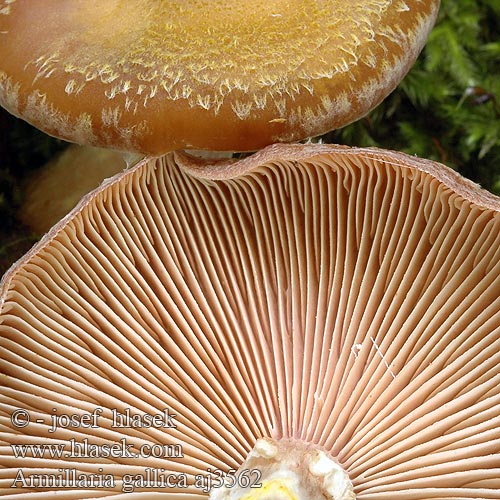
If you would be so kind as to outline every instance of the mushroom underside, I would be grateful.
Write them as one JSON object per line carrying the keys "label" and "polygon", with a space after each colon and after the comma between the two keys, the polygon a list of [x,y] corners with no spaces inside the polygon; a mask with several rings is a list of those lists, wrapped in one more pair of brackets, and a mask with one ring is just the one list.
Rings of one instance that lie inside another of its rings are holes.
{"label": "mushroom underside", "polygon": [[282,146],[232,164],[228,172],[178,153],[144,162],[94,192],[3,279],[0,289],[0,494],[20,498],[49,498],[56,489],[62,499],[101,498],[206,498],[218,488],[217,478],[234,468],[242,498],[266,499],[263,490],[245,488],[241,467],[257,442],[289,442],[319,450],[345,470],[358,500],[500,498],[500,204],[459,181],[440,166],[396,153],[321,146]]}

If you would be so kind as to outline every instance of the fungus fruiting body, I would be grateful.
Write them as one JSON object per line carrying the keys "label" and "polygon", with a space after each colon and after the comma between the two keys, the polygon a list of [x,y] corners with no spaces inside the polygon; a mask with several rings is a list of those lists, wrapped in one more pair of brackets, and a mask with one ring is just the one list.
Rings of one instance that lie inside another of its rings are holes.
{"label": "fungus fruiting body", "polygon": [[98,186],[103,180],[126,168],[127,164],[121,153],[111,150],[76,145],[72,145],[35,173],[26,183],[23,203],[19,213],[19,218],[23,223],[37,234],[43,235],[56,223],[64,217],[77,204],[81,197]]}
{"label": "fungus fruiting body", "polygon": [[[1,420],[0,492],[15,498],[43,498],[55,491],[63,499],[99,498],[266,499],[471,499],[498,498],[500,482],[500,201],[441,165],[401,154],[371,149],[312,145],[271,147],[245,159],[213,164],[178,152],[144,162],[109,181],[86,198],[4,277],[0,287]],[[95,455],[15,456],[15,445],[62,445],[66,452],[83,443],[94,447]],[[237,487],[220,484],[220,476],[237,478]],[[36,484],[52,473],[55,482],[43,488]],[[21,426],[11,415],[21,410]],[[149,425],[131,425],[134,418]]]}
{"label": "fungus fruiting body", "polygon": [[187,0],[170,1],[132,0],[121,2],[112,0],[69,2],[62,0],[32,1],[16,0],[5,3],[0,10],[0,105],[50,134],[78,143],[152,154],[158,154],[177,149],[206,149],[222,151],[253,151],[271,143],[300,140],[338,128],[361,117],[383,100],[396,86],[416,59],[435,20],[439,0],[291,0],[213,1]]}

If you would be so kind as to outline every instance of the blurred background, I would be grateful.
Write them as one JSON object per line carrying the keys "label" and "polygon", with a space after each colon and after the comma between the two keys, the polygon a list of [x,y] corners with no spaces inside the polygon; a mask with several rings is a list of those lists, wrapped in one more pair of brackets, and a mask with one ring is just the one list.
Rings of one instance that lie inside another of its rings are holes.
{"label": "blurred background", "polygon": [[[373,146],[401,151],[446,164],[493,193],[500,195],[500,0],[442,0],[438,21],[416,64],[401,84],[378,108],[362,119],[342,129],[330,133],[320,138],[324,142],[363,146]],[[22,221],[23,208],[31,184],[39,182],[44,165],[60,161],[69,143],[51,138],[0,108],[0,276],[42,236],[46,229],[34,229],[25,223],[31,217],[43,214],[44,208],[38,208]],[[61,182],[46,188],[50,198],[55,202],[67,188]],[[103,155],[100,163],[115,164],[117,170],[123,169],[124,163],[112,156]],[[85,176],[85,156],[79,159],[81,177]],[[103,176],[113,175],[112,169]]]}

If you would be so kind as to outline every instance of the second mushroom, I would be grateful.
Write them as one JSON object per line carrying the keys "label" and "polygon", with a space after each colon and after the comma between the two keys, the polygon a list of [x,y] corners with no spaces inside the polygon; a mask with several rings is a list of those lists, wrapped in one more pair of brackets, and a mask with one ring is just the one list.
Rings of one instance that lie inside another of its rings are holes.
{"label": "second mushroom", "polygon": [[[36,248],[5,276],[0,288],[1,425],[3,445],[0,449],[1,492],[19,499],[57,491],[63,499],[115,498],[244,499],[450,499],[497,498],[500,487],[500,201],[442,166],[396,153],[327,146],[275,146],[238,162],[226,162],[223,169],[179,153],[143,163],[112,180],[82,201],[71,217],[54,228]],[[52,456],[35,455],[40,447]]]}

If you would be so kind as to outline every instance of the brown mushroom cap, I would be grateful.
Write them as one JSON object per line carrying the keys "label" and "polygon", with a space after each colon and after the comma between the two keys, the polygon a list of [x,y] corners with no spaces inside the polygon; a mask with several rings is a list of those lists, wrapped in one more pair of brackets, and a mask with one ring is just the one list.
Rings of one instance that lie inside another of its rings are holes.
{"label": "brown mushroom cap", "polygon": [[103,179],[110,177],[125,169],[127,165],[122,153],[112,150],[87,146],[71,145],[36,172],[27,180],[25,190],[23,203],[18,214],[20,220],[37,234],[41,235],[48,231],[53,225],[67,215],[76,205],[83,196],[100,185]]}
{"label": "brown mushroom cap", "polygon": [[256,150],[270,143],[305,139],[345,125],[364,115],[384,99],[396,86],[416,59],[434,22],[439,4],[439,0],[360,0],[342,1],[295,0],[209,1],[185,0],[171,1],[131,0],[119,2],[109,0],[70,2],[59,0],[36,2],[18,0],[8,3],[0,10],[0,105],[50,134],[78,143],[156,154],[176,149]]}
{"label": "brown mushroom cap", "polygon": [[[25,478],[72,469],[83,476],[111,474],[113,486],[65,487],[60,498],[100,497],[119,493],[131,476],[147,478],[147,469],[186,475],[190,487],[164,487],[160,484],[136,485],[137,499],[154,494],[181,499],[207,497],[194,483],[197,474],[240,467],[259,437],[314,446],[340,462],[352,481],[357,500],[498,498],[500,479],[500,201],[440,164],[382,150],[311,145],[273,147],[224,168],[178,153],[145,162],[116,177],[90,195],[5,276],[0,286],[0,493],[24,498],[31,491],[44,495],[57,488],[11,487],[21,469]],[[95,446],[131,444],[136,454],[141,446],[181,445],[183,457],[112,457],[14,458],[11,444],[82,442],[86,439]],[[176,428],[112,428],[112,410],[123,413],[129,408],[132,415],[161,415],[167,408],[175,417]],[[96,428],[72,427],[50,434],[51,415],[88,415],[97,408],[103,409]],[[32,422],[25,427],[14,428],[10,419],[17,408],[28,412]]]}

